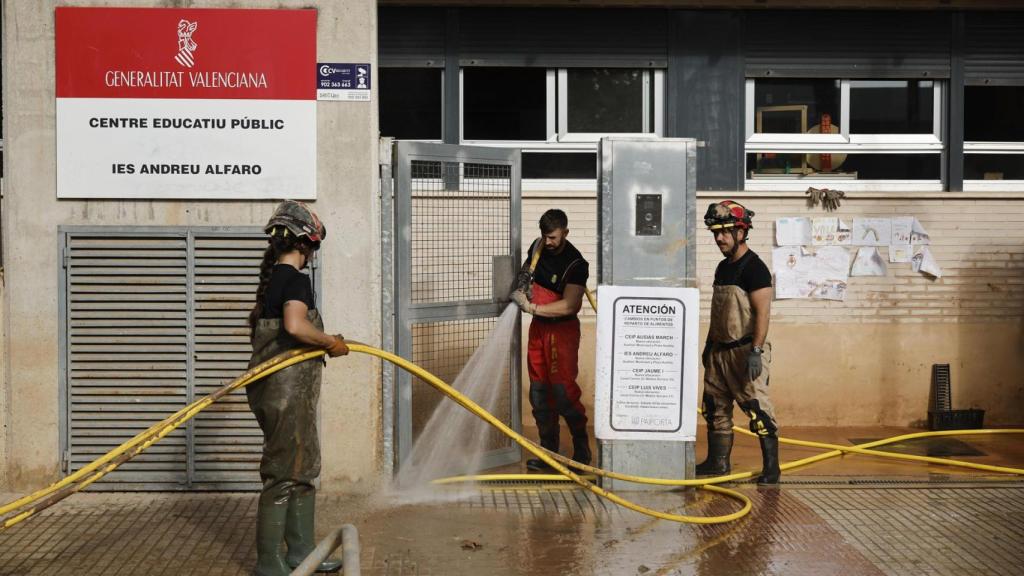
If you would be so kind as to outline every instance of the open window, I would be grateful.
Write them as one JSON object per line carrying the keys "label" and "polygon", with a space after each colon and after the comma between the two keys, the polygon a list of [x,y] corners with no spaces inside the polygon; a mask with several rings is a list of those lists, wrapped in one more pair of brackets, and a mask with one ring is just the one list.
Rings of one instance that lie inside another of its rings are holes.
{"label": "open window", "polygon": [[942,85],[934,80],[874,79],[758,79],[746,80],[746,149],[745,170],[747,190],[803,190],[810,186],[866,190],[882,189],[889,190],[937,191],[942,189],[941,153],[943,149],[941,113],[942,109]]}

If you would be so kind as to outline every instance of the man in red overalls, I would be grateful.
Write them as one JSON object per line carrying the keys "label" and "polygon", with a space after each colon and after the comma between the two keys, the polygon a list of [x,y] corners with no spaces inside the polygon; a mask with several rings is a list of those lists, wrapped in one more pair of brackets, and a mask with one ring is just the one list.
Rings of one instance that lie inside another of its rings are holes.
{"label": "man in red overalls", "polygon": [[[552,209],[544,213],[539,221],[542,238],[535,242],[523,265],[518,288],[511,297],[523,311],[533,315],[529,330],[528,365],[530,380],[529,396],[542,447],[554,452],[559,450],[559,414],[564,418],[573,438],[573,460],[585,464],[591,463],[585,408],[580,401],[581,391],[576,381],[578,373],[578,351],[580,340],[580,325],[577,315],[581,307],[589,272],[589,264],[568,240],[567,216],[562,210]],[[529,459],[526,467],[533,472],[551,470],[541,459]]]}

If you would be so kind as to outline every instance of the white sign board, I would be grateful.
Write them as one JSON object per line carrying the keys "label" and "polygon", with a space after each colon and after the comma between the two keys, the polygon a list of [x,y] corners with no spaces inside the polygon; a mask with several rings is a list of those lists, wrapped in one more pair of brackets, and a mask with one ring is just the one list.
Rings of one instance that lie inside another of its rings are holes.
{"label": "white sign board", "polygon": [[599,290],[598,333],[596,355],[595,435],[602,440],[661,440],[694,441],[696,430],[699,290],[692,288],[674,288],[627,286],[601,286]]}
{"label": "white sign board", "polygon": [[56,114],[57,198],[239,199],[316,199],[316,10],[189,9],[60,7],[56,8]]}

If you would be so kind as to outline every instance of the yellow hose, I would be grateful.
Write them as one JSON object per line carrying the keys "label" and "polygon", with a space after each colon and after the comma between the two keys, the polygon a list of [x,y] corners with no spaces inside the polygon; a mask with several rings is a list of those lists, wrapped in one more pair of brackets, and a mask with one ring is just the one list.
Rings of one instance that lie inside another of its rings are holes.
{"label": "yellow hose", "polygon": [[208,396],[196,401],[150,427],[84,467],[46,488],[16,500],[0,507],[0,516],[34,503],[38,504],[7,519],[0,526],[1,531],[54,504],[94,482],[144,450],[193,417],[218,399],[257,380],[294,364],[324,355],[324,350],[297,349],[283,353],[254,367]]}
{"label": "yellow hose", "polygon": [[[680,522],[703,524],[723,523],[740,518],[751,510],[751,501],[740,493],[713,485],[752,477],[754,472],[742,472],[713,478],[692,480],[651,478],[621,474],[573,462],[564,456],[548,452],[519,434],[475,403],[426,370],[394,354],[357,342],[349,342],[350,350],[384,359],[417,376],[496,428],[549,465],[563,476],[599,496],[633,510],[653,517]],[[0,532],[14,525],[98,480],[155,443],[223,396],[293,364],[322,356],[326,352],[318,349],[300,349],[283,353],[251,369],[205,398],[196,401],[142,432],[88,465],[48,487],[0,507],[0,516],[22,510],[0,523]],[[569,469],[567,465],[601,476],[632,482],[668,486],[694,486],[739,500],[743,505],[741,509],[726,515],[710,517],[698,517],[661,512],[638,505],[595,485]],[[1024,475],[1024,469],[980,464],[955,460],[876,451],[869,448],[900,441],[935,436],[1024,433],[1024,429],[994,429],[990,430],[965,430],[911,433],[854,446],[845,446],[809,441],[780,438],[782,443],[829,450],[825,453],[783,464],[780,469],[786,470],[849,453],[964,467],[993,472]],[[497,480],[522,479],[522,475],[487,475],[441,479],[438,483],[488,479]],[[734,427],[739,433],[756,436],[745,429]],[[542,480],[547,476],[527,475],[531,480]]]}
{"label": "yellow hose", "polygon": [[[654,517],[679,522],[702,524],[714,524],[728,522],[746,515],[752,507],[751,500],[741,493],[716,486],[699,486],[703,489],[725,495],[744,503],[741,509],[730,514],[710,517],[691,516],[667,513],[648,508],[625,499],[582,478],[563,464],[565,457],[557,457],[531,442],[471,400],[426,370],[394,354],[359,343],[348,342],[350,351],[369,354],[391,362],[423,380],[500,431],[546,463],[562,475],[594,494],[627,508]],[[599,469],[576,465],[589,471],[605,472]]]}
{"label": "yellow hose", "polygon": [[585,294],[591,306],[595,313],[597,312],[597,303],[596,298],[593,293],[589,288],[585,288]]}

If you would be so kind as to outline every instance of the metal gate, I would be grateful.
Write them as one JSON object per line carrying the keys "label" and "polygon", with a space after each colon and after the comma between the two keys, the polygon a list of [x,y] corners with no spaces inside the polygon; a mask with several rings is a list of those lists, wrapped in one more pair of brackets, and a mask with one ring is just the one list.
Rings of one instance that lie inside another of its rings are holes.
{"label": "metal gate", "polygon": [[[250,356],[247,317],[252,305],[266,238],[259,229],[248,228],[116,227],[72,227],[60,229],[60,247],[63,258],[60,306],[61,409],[63,472],[71,473],[158,421],[245,372]],[[244,391],[237,391],[217,403],[93,486],[102,490],[255,490],[261,486],[258,472],[263,436],[248,408]]]}
{"label": "metal gate", "polygon": [[[382,209],[385,219],[385,286],[393,286],[393,298],[385,297],[385,310],[394,303],[394,348],[400,356],[407,358],[448,382],[452,382],[480,344],[484,341],[508,303],[496,302],[493,294],[508,290],[509,286],[495,286],[495,262],[518,263],[520,256],[520,154],[519,150],[405,142],[394,145],[394,189],[393,208],[385,191]],[[432,387],[403,371],[385,373],[385,383],[395,382],[394,456],[397,464],[406,458],[441,397]],[[509,352],[506,388],[495,415],[515,430],[520,430],[519,329]],[[484,460],[485,469],[519,461],[519,447],[493,430]],[[388,233],[387,216],[393,213],[393,236]],[[388,267],[389,254],[393,254],[393,278]]]}

